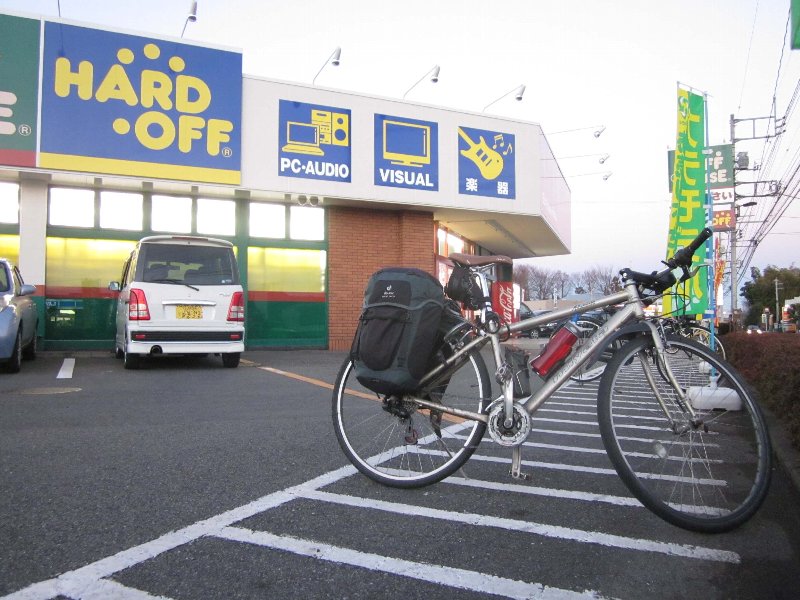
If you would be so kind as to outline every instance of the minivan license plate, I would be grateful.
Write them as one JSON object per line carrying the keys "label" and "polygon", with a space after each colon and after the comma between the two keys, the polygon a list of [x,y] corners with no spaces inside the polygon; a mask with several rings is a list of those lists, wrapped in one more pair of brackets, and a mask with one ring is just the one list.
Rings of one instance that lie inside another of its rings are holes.
{"label": "minivan license plate", "polygon": [[176,305],[176,319],[202,319],[202,307],[198,305]]}

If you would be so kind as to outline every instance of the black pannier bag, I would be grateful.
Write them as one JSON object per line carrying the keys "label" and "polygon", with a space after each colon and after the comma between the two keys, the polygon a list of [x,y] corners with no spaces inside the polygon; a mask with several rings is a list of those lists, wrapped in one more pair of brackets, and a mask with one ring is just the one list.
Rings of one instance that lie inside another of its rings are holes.
{"label": "black pannier bag", "polygon": [[418,388],[420,380],[427,371],[436,344],[445,300],[442,286],[436,278],[420,269],[395,267],[382,269],[371,276],[365,291],[363,308],[350,354],[357,380],[367,388],[382,394],[400,394],[412,392]]}
{"label": "black pannier bag", "polygon": [[446,293],[449,298],[463,303],[465,309],[478,310],[482,308],[486,300],[482,292],[479,281],[476,275],[470,272],[469,268],[461,265],[456,265],[451,274],[446,287]]}
{"label": "black pannier bag", "polygon": [[513,390],[513,394],[514,398],[523,398],[531,395],[531,387],[529,365],[531,357],[525,350],[514,346],[505,346],[505,360],[512,372]]}

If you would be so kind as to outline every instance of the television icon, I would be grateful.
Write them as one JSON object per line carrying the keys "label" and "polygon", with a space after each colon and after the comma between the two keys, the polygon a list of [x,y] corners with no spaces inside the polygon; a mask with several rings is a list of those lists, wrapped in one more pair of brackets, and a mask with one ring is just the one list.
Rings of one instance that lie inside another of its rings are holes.
{"label": "television icon", "polygon": [[420,167],[431,164],[431,126],[387,119],[383,123],[383,158],[395,165],[414,167]]}
{"label": "television icon", "polygon": [[287,121],[286,139],[287,143],[282,148],[283,151],[289,153],[295,153],[319,156],[324,156],[324,151],[320,148],[319,127],[315,124]]}

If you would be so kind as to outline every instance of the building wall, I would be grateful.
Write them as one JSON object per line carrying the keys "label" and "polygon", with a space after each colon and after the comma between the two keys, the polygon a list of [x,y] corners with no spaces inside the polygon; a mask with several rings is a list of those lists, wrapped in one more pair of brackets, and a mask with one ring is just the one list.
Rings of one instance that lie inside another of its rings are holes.
{"label": "building wall", "polygon": [[432,213],[413,211],[390,211],[360,208],[330,207],[328,211],[328,232],[329,250],[328,261],[329,350],[349,350],[356,328],[362,305],[364,289],[371,274],[381,268],[393,266],[415,267],[435,275],[434,255],[435,228]]}

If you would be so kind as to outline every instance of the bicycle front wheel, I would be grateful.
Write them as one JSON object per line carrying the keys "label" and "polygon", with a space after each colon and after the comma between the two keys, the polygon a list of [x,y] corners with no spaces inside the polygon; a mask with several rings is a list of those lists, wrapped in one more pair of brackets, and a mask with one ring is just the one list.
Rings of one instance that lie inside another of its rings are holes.
{"label": "bicycle front wheel", "polygon": [[[666,342],[672,351],[658,358],[652,338],[644,337],[625,344],[616,354],[606,370],[599,389],[598,414],[602,438],[608,454],[618,473],[629,489],[645,506],[670,523],[689,530],[712,533],[728,531],[747,521],[763,502],[769,485],[771,464],[771,446],[764,418],[751,390],[739,374],[708,347],[681,336],[668,336]],[[666,375],[667,371],[661,361],[667,361],[679,387],[697,415],[693,420]]]}
{"label": "bicycle front wheel", "polygon": [[[486,426],[484,422],[467,420],[434,410],[423,408],[410,399],[383,396],[364,388],[355,377],[352,360],[347,359],[343,365],[337,378],[333,394],[333,418],[336,435],[342,450],[357,469],[372,479],[386,485],[405,488],[419,487],[440,481],[460,468],[470,457],[482,439]],[[466,359],[446,380],[420,397],[451,407],[483,414],[490,401],[491,386],[485,363],[478,351],[472,351]]]}

